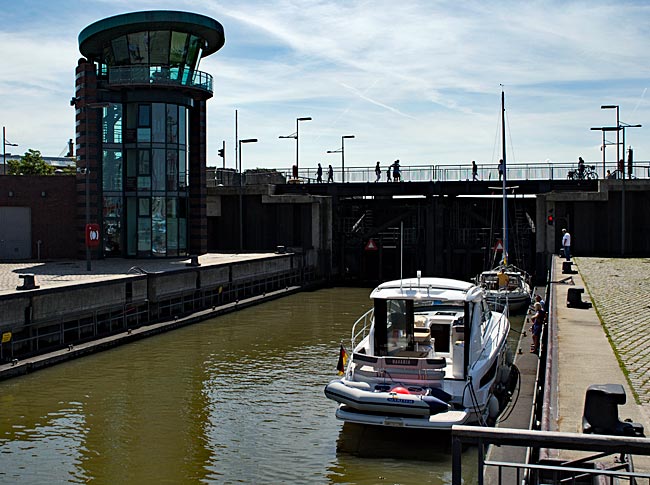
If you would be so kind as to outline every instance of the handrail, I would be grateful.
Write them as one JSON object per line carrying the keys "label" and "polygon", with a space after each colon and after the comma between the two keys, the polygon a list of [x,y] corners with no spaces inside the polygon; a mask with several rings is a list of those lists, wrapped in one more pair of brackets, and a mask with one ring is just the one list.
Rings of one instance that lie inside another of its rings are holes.
{"label": "handrail", "polygon": [[[472,171],[471,165],[460,164],[456,165],[447,164],[443,165],[422,165],[400,166],[402,182],[425,182],[472,181]],[[560,162],[544,163],[514,163],[507,165],[506,174],[508,185],[519,180],[567,180],[570,172],[576,170],[578,164]],[[375,183],[376,177],[373,166],[345,166],[345,183]],[[501,184],[496,165],[490,164],[479,165],[479,180],[485,182],[492,182],[496,186]],[[632,172],[632,179],[650,179],[650,161],[639,161],[634,164]],[[311,184],[316,183],[316,167],[303,168],[299,170],[298,178],[302,183]],[[292,174],[289,168],[278,167],[266,167],[275,174],[279,174],[288,180],[292,179]],[[334,183],[340,183],[343,179],[341,169],[336,167],[334,173]],[[599,180],[604,179],[602,163],[592,163],[596,168]],[[616,165],[612,162],[606,165],[605,169],[620,177]],[[385,177],[376,183],[387,184]],[[626,167],[626,179],[630,180]]]}
{"label": "handrail", "polygon": [[[374,314],[374,307],[367,311],[367,312],[357,319],[352,328],[351,339],[351,350],[353,351],[356,346],[356,342],[366,337],[366,330],[370,325],[372,321]],[[356,333],[356,326],[363,320],[363,327]]]}
{"label": "handrail", "polygon": [[211,93],[213,89],[213,77],[208,73],[183,67],[174,67],[158,65],[144,65],[116,66],[112,66],[108,68],[108,83],[112,85],[143,85],[180,86],[198,89]]}

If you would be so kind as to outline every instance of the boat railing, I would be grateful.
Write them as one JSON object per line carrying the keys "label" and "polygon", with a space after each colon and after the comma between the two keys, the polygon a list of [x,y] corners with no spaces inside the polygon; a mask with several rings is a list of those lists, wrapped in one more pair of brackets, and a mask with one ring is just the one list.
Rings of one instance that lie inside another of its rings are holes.
{"label": "boat railing", "polygon": [[[360,342],[366,336],[369,331],[372,321],[374,314],[374,308],[372,308],[369,310],[356,321],[352,328],[351,341],[351,349],[355,348],[358,342]],[[357,327],[361,327],[358,330]]]}

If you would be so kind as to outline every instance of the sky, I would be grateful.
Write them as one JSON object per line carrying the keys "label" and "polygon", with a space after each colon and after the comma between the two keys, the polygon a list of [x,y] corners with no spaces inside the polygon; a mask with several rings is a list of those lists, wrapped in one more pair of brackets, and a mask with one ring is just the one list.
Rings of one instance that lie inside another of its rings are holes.
{"label": "sky", "polygon": [[[223,165],[216,151],[226,142],[226,166],[234,169],[235,113],[237,109],[239,138],[258,138],[242,149],[242,168],[288,168],[296,162],[295,140],[278,138],[295,133],[297,117],[313,118],[299,123],[299,168],[341,164],[341,153],[326,153],[340,149],[344,134],[356,137],[345,141],[345,167],[385,166],[400,158],[401,165],[497,164],[500,157],[501,90],[505,91],[507,163],[575,163],[580,155],[588,162],[602,163],[602,133],[590,127],[616,126],[616,110],[600,109],[601,105],[619,105],[620,122],[644,126],[625,130],[626,145],[634,148],[634,160],[650,160],[650,58],[650,1],[506,1],[370,0],[366,1],[258,0],[83,0],[0,0],[0,124],[6,127],[6,141],[20,145],[6,151],[21,154],[32,148],[47,156],[63,156],[67,150],[67,139],[75,137],[74,111],[69,102],[74,93],[74,71],[79,58],[78,35],[89,24],[110,16],[139,10],[182,10],[210,16],[223,24],[226,41],[223,49],[203,59],[199,69],[214,76],[214,96],[208,102],[208,166]],[[607,162],[615,163],[616,146],[606,146]],[[616,143],[616,133],[607,133],[607,142]]]}

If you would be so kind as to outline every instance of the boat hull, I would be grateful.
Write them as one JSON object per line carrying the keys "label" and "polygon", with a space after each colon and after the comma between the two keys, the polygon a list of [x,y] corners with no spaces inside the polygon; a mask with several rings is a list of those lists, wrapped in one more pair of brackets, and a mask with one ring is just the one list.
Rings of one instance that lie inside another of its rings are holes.
{"label": "boat hull", "polygon": [[[509,295],[507,299],[508,305],[509,314],[517,314],[527,310],[531,300],[529,294],[517,294],[513,295]],[[496,295],[492,295],[488,292],[486,299],[487,299],[488,303],[493,310],[499,312],[503,312],[505,305],[505,299],[502,293]]]}
{"label": "boat hull", "polygon": [[346,422],[368,425],[405,428],[424,429],[450,430],[455,425],[472,424],[478,420],[467,410],[451,410],[433,415],[429,416],[390,416],[357,412],[348,406],[341,404],[336,411],[336,417]]}

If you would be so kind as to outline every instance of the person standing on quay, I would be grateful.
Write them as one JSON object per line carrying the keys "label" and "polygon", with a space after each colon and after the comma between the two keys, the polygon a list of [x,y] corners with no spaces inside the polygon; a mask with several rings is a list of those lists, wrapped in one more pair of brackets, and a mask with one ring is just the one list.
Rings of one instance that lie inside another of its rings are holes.
{"label": "person standing on quay", "polygon": [[328,168],[328,176],[327,183],[334,182],[333,177],[333,168],[331,164],[330,164]]}
{"label": "person standing on quay", "polygon": [[323,170],[321,164],[322,163],[318,163],[317,174],[317,183],[322,183],[322,178]]}
{"label": "person standing on quay", "polygon": [[380,181],[381,176],[381,172],[380,163],[378,160],[376,163],[375,170],[376,178],[375,183]]}
{"label": "person standing on quay", "polygon": [[566,261],[570,261],[571,255],[570,256],[571,237],[570,233],[564,228],[562,230],[563,235],[562,240],[562,247],[564,255],[566,259]]}
{"label": "person standing on quay", "polygon": [[477,181],[478,179],[478,170],[477,165],[475,161],[472,161],[472,173],[473,181]]}

